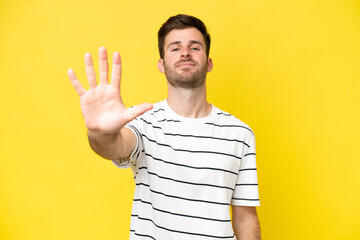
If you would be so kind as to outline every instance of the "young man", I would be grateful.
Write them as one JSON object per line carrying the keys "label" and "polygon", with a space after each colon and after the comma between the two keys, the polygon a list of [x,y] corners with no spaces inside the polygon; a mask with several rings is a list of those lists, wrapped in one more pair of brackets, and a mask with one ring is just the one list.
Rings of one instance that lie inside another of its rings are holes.
{"label": "young man", "polygon": [[[90,144],[94,151],[104,158],[112,160],[117,167],[124,168],[131,167],[136,184],[131,219],[130,239],[184,240],[213,239],[236,239],[260,240],[260,229],[255,207],[259,205],[255,151],[255,143],[254,134],[248,126],[233,116],[208,103],[206,96],[206,76],[213,68],[213,61],[209,57],[210,37],[202,21],[194,17],[186,15],[178,15],[170,18],[163,24],[158,33],[160,59],[158,63],[159,70],[166,75],[168,88],[167,99],[153,105],[145,103],[128,109],[123,105],[120,93],[121,62],[119,53],[115,52],[113,56],[113,65],[110,85],[108,81],[108,66],[106,48],[99,48],[100,84],[97,86],[92,60],[90,54],[85,54],[85,63],[90,89],[86,92],[71,69],[67,72],[74,87],[80,96],[81,107],[88,133]],[[229,211],[230,204],[234,215],[231,221]]]}

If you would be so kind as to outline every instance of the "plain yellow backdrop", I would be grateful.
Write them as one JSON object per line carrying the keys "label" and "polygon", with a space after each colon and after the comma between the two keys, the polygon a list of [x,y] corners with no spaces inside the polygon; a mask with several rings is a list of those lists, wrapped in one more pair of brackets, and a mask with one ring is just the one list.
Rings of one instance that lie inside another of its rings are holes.
{"label": "plain yellow backdrop", "polygon": [[121,53],[123,65],[122,95],[127,106],[147,102],[156,102],[166,97],[166,80],[156,67],[158,58],[156,33],[159,27],[168,17],[180,13],[195,15],[206,23],[212,37],[211,56],[215,67],[208,77],[208,93],[210,102],[236,116],[251,126],[256,133],[258,170],[261,205],[258,209],[263,239],[269,240],[308,239],[360,239],[360,194],[358,185],[360,181],[360,109],[360,2],[353,0],[327,0],[181,1],[135,1],[2,0],[0,4],[0,160],[0,239],[12,240],[67,239],[127,239],[134,185],[130,170],[121,170],[92,152],[88,144],[77,95],[67,78],[66,69],[72,67],[82,83],[87,87],[83,58],[85,52],[92,52],[96,67],[98,46],[106,46],[111,56],[114,50]]}

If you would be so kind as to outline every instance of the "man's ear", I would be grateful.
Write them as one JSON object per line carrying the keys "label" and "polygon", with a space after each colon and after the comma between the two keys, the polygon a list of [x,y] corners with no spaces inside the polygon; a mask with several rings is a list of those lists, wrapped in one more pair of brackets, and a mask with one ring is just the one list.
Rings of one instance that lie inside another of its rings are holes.
{"label": "man's ear", "polygon": [[159,59],[158,62],[158,68],[161,73],[165,73],[164,64],[164,63],[163,59]]}
{"label": "man's ear", "polygon": [[210,58],[208,58],[207,68],[207,72],[208,72],[212,71],[213,65],[212,59]]}

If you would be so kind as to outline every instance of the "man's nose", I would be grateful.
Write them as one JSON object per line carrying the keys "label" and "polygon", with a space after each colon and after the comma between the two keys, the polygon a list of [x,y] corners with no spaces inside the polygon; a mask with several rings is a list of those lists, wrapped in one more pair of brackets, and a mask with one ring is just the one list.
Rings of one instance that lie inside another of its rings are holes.
{"label": "man's nose", "polygon": [[190,49],[188,48],[183,48],[181,53],[181,57],[186,58],[190,58],[191,56]]}

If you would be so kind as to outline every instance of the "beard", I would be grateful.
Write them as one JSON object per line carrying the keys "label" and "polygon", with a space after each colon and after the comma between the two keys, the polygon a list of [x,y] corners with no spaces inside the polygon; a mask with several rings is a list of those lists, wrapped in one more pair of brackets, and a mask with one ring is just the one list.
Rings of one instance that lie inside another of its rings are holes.
{"label": "beard", "polygon": [[[191,89],[200,87],[204,84],[206,77],[207,72],[207,68],[206,63],[194,72],[192,72],[189,68],[185,68],[181,70],[181,73],[176,72],[174,68],[168,67],[164,61],[164,63],[165,75],[170,85],[174,87],[174,88],[178,88]],[[181,62],[192,61],[190,60],[186,60],[185,61],[181,61]],[[194,62],[194,64],[198,64],[196,63]],[[177,65],[176,63],[175,66]]]}

